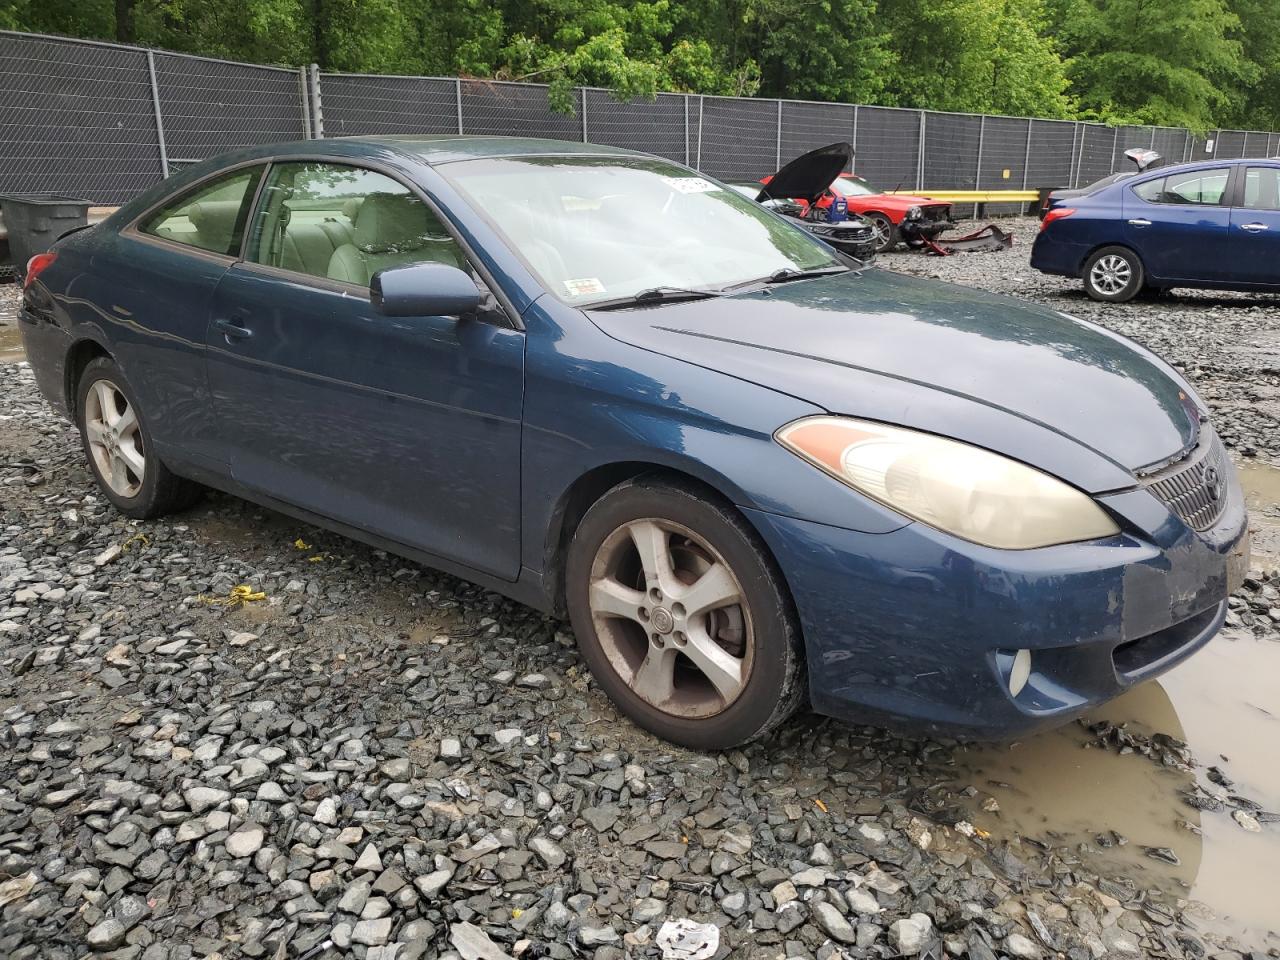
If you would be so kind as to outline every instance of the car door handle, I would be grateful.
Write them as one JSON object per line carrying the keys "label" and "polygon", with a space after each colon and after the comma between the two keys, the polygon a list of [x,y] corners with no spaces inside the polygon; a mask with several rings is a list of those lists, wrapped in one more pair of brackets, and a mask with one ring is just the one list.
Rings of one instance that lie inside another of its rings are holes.
{"label": "car door handle", "polygon": [[246,339],[253,335],[252,330],[237,323],[240,318],[229,319],[221,318],[214,321],[214,327],[223,333],[228,342]]}
{"label": "car door handle", "polygon": [[1146,227],[1151,225],[1153,222],[1145,218],[1129,219],[1127,224],[1137,227]]}
{"label": "car door handle", "polygon": [[1266,224],[1254,222],[1255,223],[1242,224],[1241,229],[1251,233],[1256,233],[1268,230],[1270,228]]}

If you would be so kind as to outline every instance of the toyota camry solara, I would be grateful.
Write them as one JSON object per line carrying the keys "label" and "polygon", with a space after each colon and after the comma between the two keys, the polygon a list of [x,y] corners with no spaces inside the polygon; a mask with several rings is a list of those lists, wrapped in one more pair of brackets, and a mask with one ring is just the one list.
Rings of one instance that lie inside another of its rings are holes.
{"label": "toyota camry solara", "polygon": [[356,138],[257,148],[202,163],[151,189],[97,226],[70,234],[28,265],[20,328],[43,394],[78,424],[88,462],[104,495],[127,516],[148,519],[185,506],[207,484],[454,573],[569,619],[595,682],[636,723],[676,743],[717,749],[761,735],[803,705],[840,717],[964,736],[1004,737],[1068,719],[1183,660],[1215,635],[1247,559],[1246,514],[1233,468],[1193,389],[1162,360],[1120,337],[1047,308],[861,266],[734,191],[667,160],[611,148],[511,138]]}

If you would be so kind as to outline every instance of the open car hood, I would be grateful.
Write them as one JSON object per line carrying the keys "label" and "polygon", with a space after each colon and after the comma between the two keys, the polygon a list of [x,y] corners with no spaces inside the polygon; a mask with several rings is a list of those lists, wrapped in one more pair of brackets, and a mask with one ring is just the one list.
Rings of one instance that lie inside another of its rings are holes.
{"label": "open car hood", "polygon": [[852,145],[847,142],[837,142],[806,153],[788,163],[772,176],[757,198],[760,202],[772,198],[785,198],[802,199],[812,203],[822,196],[836,178],[851,164],[854,153]]}

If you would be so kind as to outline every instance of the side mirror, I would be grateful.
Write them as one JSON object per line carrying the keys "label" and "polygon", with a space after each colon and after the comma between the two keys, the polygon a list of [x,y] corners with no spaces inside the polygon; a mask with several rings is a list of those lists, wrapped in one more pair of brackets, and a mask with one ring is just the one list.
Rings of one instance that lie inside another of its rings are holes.
{"label": "side mirror", "polygon": [[457,267],[435,262],[425,262],[383,269],[374,274],[370,284],[371,303],[382,315],[398,317],[431,316],[460,316],[475,313],[481,302],[481,292],[468,274]]}

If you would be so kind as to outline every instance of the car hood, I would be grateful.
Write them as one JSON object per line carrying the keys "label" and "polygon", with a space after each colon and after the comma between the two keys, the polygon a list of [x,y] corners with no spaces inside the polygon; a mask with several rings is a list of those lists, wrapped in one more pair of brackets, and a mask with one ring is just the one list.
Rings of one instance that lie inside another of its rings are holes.
{"label": "car hood", "polygon": [[802,199],[811,202],[822,196],[839,174],[848,167],[852,160],[854,151],[848,142],[838,142],[814,150],[797,157],[768,178],[757,199],[762,201],[774,197]]}
{"label": "car hood", "polygon": [[737,296],[632,310],[588,313],[606,333],[625,342],[748,380],[807,401],[830,412],[910,427],[966,441],[1026,462],[1093,493],[1132,486],[1135,475],[1178,456],[1197,443],[1201,415],[1191,392],[1174,371],[1146,350],[1103,329],[1043,307],[958,286],[870,269],[812,280],[796,281]]}

